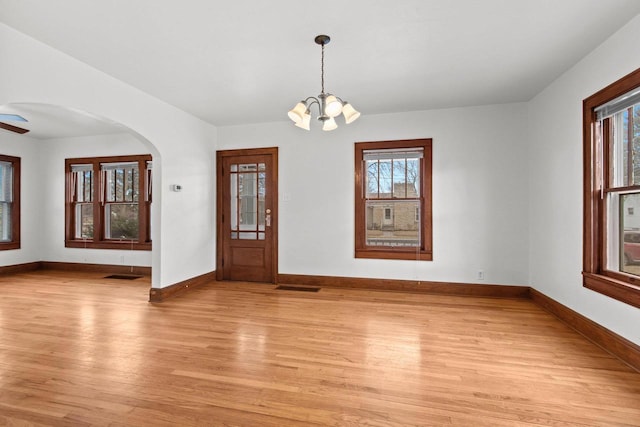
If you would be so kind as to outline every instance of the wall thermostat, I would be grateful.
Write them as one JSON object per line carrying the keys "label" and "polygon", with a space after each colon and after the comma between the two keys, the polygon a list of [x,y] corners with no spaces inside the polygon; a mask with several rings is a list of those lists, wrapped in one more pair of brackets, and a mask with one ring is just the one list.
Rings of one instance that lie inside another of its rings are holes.
{"label": "wall thermostat", "polygon": [[182,190],[182,186],[177,184],[174,184],[170,186],[171,190],[175,192],[180,192]]}

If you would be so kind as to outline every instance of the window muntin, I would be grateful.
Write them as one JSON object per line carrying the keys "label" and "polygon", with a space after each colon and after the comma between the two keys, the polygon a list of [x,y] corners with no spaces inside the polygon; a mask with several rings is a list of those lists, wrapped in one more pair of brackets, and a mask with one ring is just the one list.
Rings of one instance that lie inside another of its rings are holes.
{"label": "window muntin", "polygon": [[583,101],[584,176],[584,224],[583,285],[588,288],[640,308],[640,271],[636,262],[639,236],[640,222],[636,216],[636,206],[640,206],[640,94],[640,69],[615,82]]}
{"label": "window muntin", "polygon": [[20,247],[20,158],[11,156],[0,155],[0,250],[17,249]]}
{"label": "window muntin", "polygon": [[431,260],[431,202],[430,198],[431,184],[431,139],[417,140],[391,141],[356,143],[356,257]]}
{"label": "window muntin", "polygon": [[69,190],[67,216],[67,247],[120,248],[124,243],[128,248],[150,250],[150,217],[152,174],[152,164],[150,155],[124,156],[109,158],[67,159],[67,177]]}

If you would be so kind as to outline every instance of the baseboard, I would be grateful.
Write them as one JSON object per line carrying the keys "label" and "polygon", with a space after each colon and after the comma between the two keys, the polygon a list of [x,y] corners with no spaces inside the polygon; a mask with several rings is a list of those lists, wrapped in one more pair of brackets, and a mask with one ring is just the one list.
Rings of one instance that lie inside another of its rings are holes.
{"label": "baseboard", "polygon": [[214,271],[197,276],[163,288],[151,288],[149,295],[149,302],[161,302],[167,299],[175,296],[195,287],[216,281],[216,272]]}
{"label": "baseboard", "polygon": [[30,263],[19,264],[13,265],[0,267],[0,275],[6,275],[26,273],[34,271],[41,269],[41,262],[32,262]]}
{"label": "baseboard", "polygon": [[71,271],[91,272],[117,274],[132,274],[150,276],[151,274],[151,267],[118,265],[100,264],[70,263],[66,262],[58,262],[42,261],[40,263],[41,267],[39,268],[46,270]]}
{"label": "baseboard", "polygon": [[569,326],[603,349],[627,364],[640,373],[640,347],[634,343],[615,333],[567,307],[542,293],[534,289],[530,289],[530,296],[533,302],[555,316]]}
{"label": "baseboard", "polygon": [[376,290],[414,292],[419,293],[430,293],[447,295],[510,298],[529,298],[529,286],[475,284],[406,280],[363,278],[286,274],[278,274],[278,284],[296,284],[310,286],[350,288]]}

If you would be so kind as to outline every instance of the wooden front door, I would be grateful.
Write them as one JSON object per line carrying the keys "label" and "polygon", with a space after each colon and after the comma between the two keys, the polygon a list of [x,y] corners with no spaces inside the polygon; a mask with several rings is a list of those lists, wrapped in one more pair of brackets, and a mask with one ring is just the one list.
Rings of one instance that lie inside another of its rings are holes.
{"label": "wooden front door", "polygon": [[262,149],[230,150],[217,152],[217,280],[223,280],[265,282],[276,283],[277,268],[277,148],[264,148]]}

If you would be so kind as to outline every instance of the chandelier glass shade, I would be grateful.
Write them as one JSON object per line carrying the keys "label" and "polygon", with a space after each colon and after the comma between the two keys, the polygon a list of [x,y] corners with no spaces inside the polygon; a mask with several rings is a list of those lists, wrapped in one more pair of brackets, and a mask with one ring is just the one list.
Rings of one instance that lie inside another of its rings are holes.
{"label": "chandelier glass shade", "polygon": [[346,124],[350,124],[358,118],[360,114],[351,104],[330,93],[325,93],[324,86],[324,47],[330,41],[330,37],[326,35],[318,35],[315,39],[316,44],[320,44],[322,48],[321,65],[321,93],[316,97],[309,97],[297,103],[288,113],[289,118],[293,121],[296,126],[306,130],[310,130],[311,111],[310,110],[312,105],[317,105],[319,114],[317,119],[322,122],[322,130],[327,131],[333,130],[338,127],[335,118],[342,114]]}

